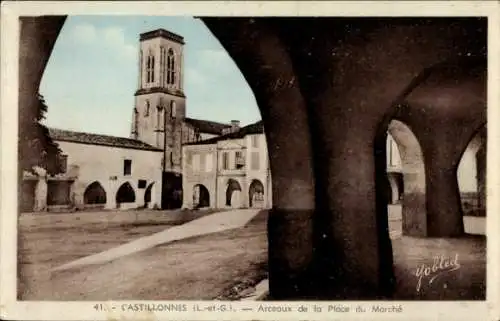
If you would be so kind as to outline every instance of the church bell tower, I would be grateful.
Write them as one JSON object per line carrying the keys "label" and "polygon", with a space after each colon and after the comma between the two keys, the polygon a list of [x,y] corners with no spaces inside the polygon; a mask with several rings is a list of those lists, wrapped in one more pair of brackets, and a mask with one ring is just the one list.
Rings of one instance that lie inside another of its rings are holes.
{"label": "church bell tower", "polygon": [[183,37],[163,29],[159,29],[140,34],[139,70],[138,89],[135,94],[135,103],[132,120],[131,137],[164,150],[163,167],[165,172],[181,172],[182,123],[185,116],[186,100],[183,90],[183,55],[184,41]]}

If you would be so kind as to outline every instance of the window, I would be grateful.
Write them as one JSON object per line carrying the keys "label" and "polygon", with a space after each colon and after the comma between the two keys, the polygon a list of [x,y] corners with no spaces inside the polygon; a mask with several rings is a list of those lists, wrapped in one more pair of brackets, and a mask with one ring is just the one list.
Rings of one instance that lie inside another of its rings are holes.
{"label": "window", "polygon": [[162,121],[163,109],[162,105],[159,105],[157,108],[157,117],[156,126],[157,130],[162,130]]}
{"label": "window", "polygon": [[205,171],[207,172],[211,172],[213,169],[212,154],[206,154],[205,163]]}
{"label": "window", "polygon": [[169,49],[167,60],[167,85],[171,85],[175,83],[175,57],[174,53],[172,49]]}
{"label": "window", "polygon": [[132,160],[126,159],[124,161],[124,168],[123,170],[124,176],[130,176],[131,174],[131,172]]}
{"label": "window", "polygon": [[229,169],[229,154],[228,152],[224,152],[222,155],[222,168],[225,170]]}
{"label": "window", "polygon": [[155,59],[152,53],[153,52],[150,52],[147,59],[146,73],[147,77],[147,83],[155,82],[154,81],[154,71]]}
{"label": "window", "polygon": [[186,163],[187,165],[191,165],[192,163],[192,156],[191,152],[187,152],[186,155]]}
{"label": "window", "polygon": [[139,179],[138,182],[138,187],[139,189],[143,189],[146,188],[147,181],[142,179]]}
{"label": "window", "polygon": [[259,146],[258,147],[259,143],[258,145],[259,141],[259,137],[258,135],[254,135],[252,136],[251,137],[252,143],[252,147],[254,148],[258,148]]}
{"label": "window", "polygon": [[252,152],[251,157],[251,169],[254,170],[259,170],[260,165],[259,162],[259,153],[257,152]]}
{"label": "window", "polygon": [[151,58],[152,61],[151,66],[151,82],[154,82],[155,80],[155,75],[154,71],[155,63],[155,58],[153,55]]}
{"label": "window", "polygon": [[143,83],[143,67],[144,69],[143,62],[143,52],[144,51],[140,50],[139,59],[139,67],[140,65],[139,72],[140,86],[142,89]]}
{"label": "window", "polygon": [[165,53],[165,48],[162,46],[160,49],[160,85],[164,85],[165,71],[166,58]]}
{"label": "window", "polygon": [[198,154],[194,154],[192,157],[192,167],[193,171],[197,172],[200,171],[200,155]]}
{"label": "window", "polygon": [[170,150],[170,152],[168,152],[168,158],[169,166],[172,167],[174,162],[173,161],[173,154]]}
{"label": "window", "polygon": [[200,157],[200,171],[202,172],[206,171],[206,154],[201,154]]}
{"label": "window", "polygon": [[147,58],[146,67],[146,83],[150,83],[151,77],[151,57],[150,54]]}
{"label": "window", "polygon": [[235,168],[238,169],[242,169],[244,167],[244,163],[243,152],[239,151],[236,151],[235,156]]}
{"label": "window", "polygon": [[145,117],[149,116],[150,110],[150,104],[149,100],[146,100],[145,104],[145,108],[144,115]]}
{"label": "window", "polygon": [[175,101],[171,101],[171,117],[174,118],[176,117],[176,103]]}

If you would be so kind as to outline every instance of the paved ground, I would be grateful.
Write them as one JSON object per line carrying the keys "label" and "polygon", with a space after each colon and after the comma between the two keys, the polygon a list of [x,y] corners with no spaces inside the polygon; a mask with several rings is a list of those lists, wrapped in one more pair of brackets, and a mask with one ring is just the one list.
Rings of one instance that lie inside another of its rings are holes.
{"label": "paved ground", "polygon": [[266,233],[267,211],[263,211],[243,227],[205,235],[192,237],[158,246],[99,265],[90,265],[57,272],[52,272],[30,279],[25,286],[22,298],[26,300],[121,300],[142,298],[146,300],[193,299],[212,299],[227,294],[236,283],[252,284],[265,278],[267,269],[267,238]]}
{"label": "paved ground", "polygon": [[[157,246],[102,264],[77,267],[57,272],[49,272],[52,268],[80,257],[102,251],[130,240],[164,230],[196,216],[201,217],[201,213],[172,214],[178,219],[166,219],[164,214],[154,213],[156,223],[152,225],[139,212],[137,221],[134,213],[123,214],[130,218],[128,223],[119,225],[112,219],[101,219],[99,224],[89,217],[54,214],[54,218],[37,218],[39,224],[34,224],[33,218],[24,218],[21,230],[22,250],[20,254],[21,270],[24,274],[22,299],[39,300],[89,300],[156,299],[160,300],[175,299],[206,299],[238,297],[238,291],[251,288],[267,277],[267,246],[266,223],[267,212],[263,211],[243,227],[184,239]],[[389,223],[393,242],[395,268],[397,279],[396,299],[476,299],[484,296],[485,266],[485,237],[471,237],[459,239],[424,239],[401,237],[400,230],[401,225],[397,210],[392,210]],[[422,265],[431,266],[436,257],[453,258],[457,253],[460,266],[456,271],[444,273],[430,283],[430,278],[422,278],[420,289],[416,291],[418,280],[416,273]],[[474,220],[476,228],[484,226],[484,220]],[[56,228],[51,230],[50,226],[55,224]]]}
{"label": "paved ground", "polygon": [[163,245],[171,242],[202,235],[214,233],[245,226],[252,218],[258,214],[259,210],[251,209],[242,209],[216,213],[199,218],[178,226],[172,227],[149,236],[139,238],[133,241],[111,249],[64,264],[55,268],[54,271],[59,271],[91,264],[101,264],[128,255],[148,249],[158,245]]}
{"label": "paved ground", "polygon": [[21,289],[25,287],[26,283],[32,283],[40,279],[47,278],[50,270],[65,263],[115,247],[143,236],[147,236],[210,214],[215,211],[161,211],[141,210],[139,211],[113,211],[62,213],[24,213],[20,215],[18,244],[19,250],[18,256],[20,280],[19,285]]}

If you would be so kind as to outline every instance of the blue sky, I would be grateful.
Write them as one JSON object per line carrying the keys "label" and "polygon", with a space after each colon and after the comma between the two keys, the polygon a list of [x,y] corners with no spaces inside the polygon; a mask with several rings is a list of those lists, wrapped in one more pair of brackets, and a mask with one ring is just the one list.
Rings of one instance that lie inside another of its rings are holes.
{"label": "blue sky", "polygon": [[58,38],[42,79],[39,92],[44,96],[49,107],[45,122],[49,126],[58,128],[129,137],[134,101],[134,93],[137,89],[138,81],[138,56],[139,34],[159,28],[163,28],[182,35],[185,40],[184,87],[187,98],[187,117],[227,122],[233,119],[240,120],[243,125],[259,120],[260,116],[253,94],[238,68],[223,48],[202,22],[191,17],[129,16],[73,16],[68,18]]}

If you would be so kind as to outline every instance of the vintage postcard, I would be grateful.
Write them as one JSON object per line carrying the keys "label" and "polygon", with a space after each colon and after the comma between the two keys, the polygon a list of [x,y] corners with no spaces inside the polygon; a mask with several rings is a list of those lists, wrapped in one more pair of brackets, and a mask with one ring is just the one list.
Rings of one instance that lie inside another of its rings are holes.
{"label": "vintage postcard", "polygon": [[288,1],[36,2],[2,2],[1,73],[1,203],[0,317],[12,320],[500,320],[500,216],[499,129],[494,122],[500,118],[500,4],[496,1]]}

